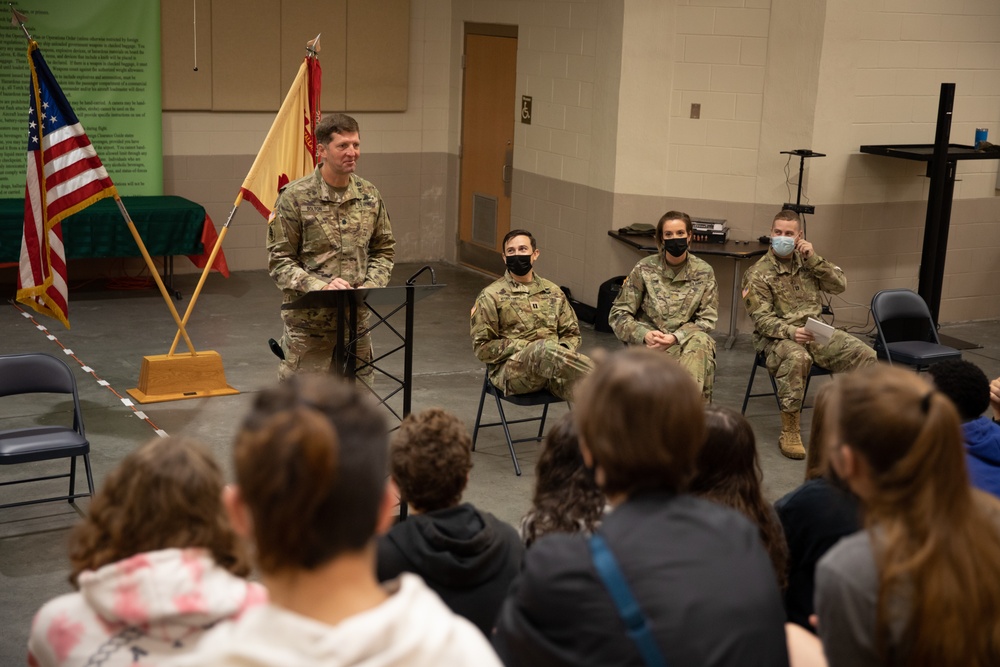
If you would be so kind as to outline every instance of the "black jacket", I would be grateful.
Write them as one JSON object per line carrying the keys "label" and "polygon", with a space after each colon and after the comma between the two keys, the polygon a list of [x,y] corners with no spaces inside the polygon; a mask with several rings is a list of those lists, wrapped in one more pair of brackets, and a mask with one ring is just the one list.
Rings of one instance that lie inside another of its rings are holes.
{"label": "black jacket", "polygon": [[[657,493],[630,499],[609,513],[598,531],[606,539],[652,629],[654,637],[670,667],[769,666],[784,667],[788,664],[782,603],[773,568],[755,527],[734,511],[701,499]],[[506,665],[522,667],[645,665],[618,615],[615,605],[595,572],[585,536],[555,534],[543,536],[526,554],[523,572],[516,580],[498,618],[494,646]]]}
{"label": "black jacket", "polygon": [[823,478],[817,478],[808,481],[776,502],[775,508],[781,521],[789,549],[788,586],[785,592],[785,603],[788,620],[813,632],[817,630],[809,623],[809,616],[814,613],[815,572],[817,563],[840,539],[856,532],[861,528],[860,509],[856,498]]}
{"label": "black jacket", "polygon": [[415,515],[395,526],[378,541],[378,575],[380,582],[392,579],[404,572],[419,574],[453,611],[474,623],[488,636],[491,632],[499,609],[511,582],[520,569],[524,548],[515,529],[487,512],[481,512],[468,503],[454,507]]}

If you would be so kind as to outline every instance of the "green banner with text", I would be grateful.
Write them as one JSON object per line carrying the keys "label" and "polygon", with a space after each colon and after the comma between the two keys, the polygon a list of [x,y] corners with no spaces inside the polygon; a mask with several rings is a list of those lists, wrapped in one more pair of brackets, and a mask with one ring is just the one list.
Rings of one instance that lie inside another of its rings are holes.
{"label": "green banner with text", "polygon": [[[162,165],[160,0],[23,0],[13,6],[27,15],[26,30],[32,36],[121,195],[153,196],[162,194]],[[0,141],[0,198],[24,198],[30,81],[26,37],[20,26],[14,26],[5,18],[0,24]]]}

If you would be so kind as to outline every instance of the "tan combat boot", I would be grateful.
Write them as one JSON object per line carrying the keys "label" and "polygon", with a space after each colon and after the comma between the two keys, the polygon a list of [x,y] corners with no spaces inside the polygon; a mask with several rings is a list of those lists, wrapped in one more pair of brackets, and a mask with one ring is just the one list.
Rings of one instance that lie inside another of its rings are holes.
{"label": "tan combat boot", "polygon": [[805,458],[805,449],[800,436],[800,412],[781,412],[782,426],[782,431],[779,437],[779,447],[783,455],[788,458],[797,460]]}

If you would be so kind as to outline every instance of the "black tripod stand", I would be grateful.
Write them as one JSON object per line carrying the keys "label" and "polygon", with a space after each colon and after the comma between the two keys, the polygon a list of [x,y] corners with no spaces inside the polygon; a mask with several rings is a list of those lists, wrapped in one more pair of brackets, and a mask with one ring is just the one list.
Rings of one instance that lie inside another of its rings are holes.
{"label": "black tripod stand", "polygon": [[800,160],[796,200],[795,204],[789,203],[784,203],[782,210],[791,210],[796,212],[802,218],[803,226],[802,231],[805,236],[805,223],[804,214],[813,214],[815,211],[815,207],[808,204],[803,205],[801,202],[803,182],[804,166],[805,159],[817,157],[825,157],[826,154],[815,152],[809,149],[798,149],[790,151],[781,151],[780,154],[794,155],[799,156]]}

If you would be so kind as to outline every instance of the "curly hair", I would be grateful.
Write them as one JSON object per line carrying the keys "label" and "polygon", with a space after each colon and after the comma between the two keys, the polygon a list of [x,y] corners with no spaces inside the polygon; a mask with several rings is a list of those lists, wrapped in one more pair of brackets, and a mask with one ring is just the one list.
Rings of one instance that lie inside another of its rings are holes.
{"label": "curly hair", "polygon": [[405,417],[390,446],[390,471],[404,499],[418,512],[427,512],[454,506],[460,502],[472,465],[470,436],[463,422],[452,414],[440,408],[432,408]]}
{"label": "curly hair", "polygon": [[536,483],[531,508],[522,520],[521,527],[522,537],[526,547],[545,534],[555,532],[573,533],[582,532],[591,533],[600,522],[607,501],[596,484],[590,472],[586,469],[580,452],[577,434],[571,413],[567,413],[547,434],[542,452],[536,465]]}
{"label": "curly hair", "polygon": [[930,366],[927,371],[936,387],[953,402],[958,411],[962,421],[970,421],[979,417],[986,411],[990,403],[989,379],[979,367],[968,361],[959,359],[940,362]]}
{"label": "curly hair", "polygon": [[247,555],[229,523],[222,503],[223,475],[213,456],[197,441],[184,437],[158,437],[133,451],[108,475],[101,489],[92,500],[89,514],[71,532],[69,550],[71,565],[70,581],[75,587],[80,574],[144,552],[172,548],[203,548],[208,550],[218,564],[235,574],[245,577],[250,571]]}
{"label": "curly hair", "polygon": [[788,549],[783,529],[775,512],[764,498],[761,489],[762,475],[756,451],[755,437],[749,422],[740,414],[728,408],[711,405],[705,408],[706,437],[697,457],[697,471],[689,486],[689,493],[712,500],[739,511],[757,527],[762,541],[771,559],[779,585],[783,590],[787,584]]}

